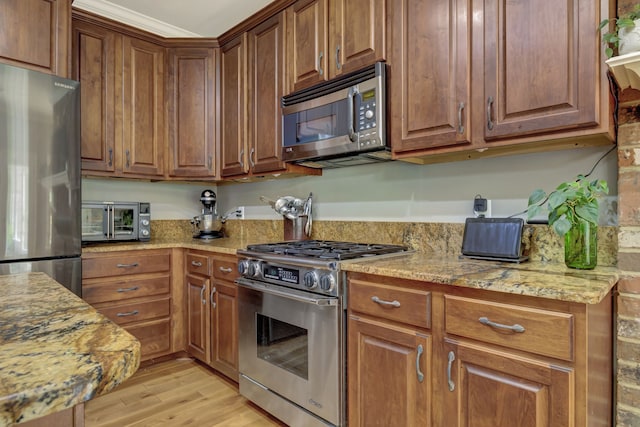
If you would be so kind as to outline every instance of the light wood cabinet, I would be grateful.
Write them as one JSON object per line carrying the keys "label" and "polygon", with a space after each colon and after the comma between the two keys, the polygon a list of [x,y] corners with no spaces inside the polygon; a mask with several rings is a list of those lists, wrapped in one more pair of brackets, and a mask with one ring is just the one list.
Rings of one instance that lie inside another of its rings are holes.
{"label": "light wood cabinet", "polygon": [[174,313],[173,304],[172,256],[170,250],[147,250],[143,251],[122,251],[106,253],[83,254],[82,289],[82,297],[98,311],[135,336],[141,342],[141,360],[147,360],[173,353],[181,349],[179,344],[175,344],[172,328],[178,314]]}
{"label": "light wood cabinet", "polygon": [[216,162],[216,133],[217,129],[216,118],[216,72],[218,49],[203,47],[181,47],[169,49],[168,73],[169,87],[167,100],[169,107],[168,121],[169,126],[168,157],[168,176],[179,178],[215,178],[217,173]]}
{"label": "light wood cabinet", "polygon": [[233,380],[238,382],[238,337],[237,286],[233,281],[237,275],[236,270],[236,257],[190,250],[186,254],[185,260],[186,264],[187,344],[187,351],[194,357],[209,365]]}
{"label": "light wood cabinet", "polygon": [[73,30],[73,78],[81,82],[81,153],[83,174],[100,176],[143,177],[161,178],[164,174],[165,166],[165,48],[158,44],[135,37],[117,29],[98,24],[79,12],[74,11]]}
{"label": "light wood cabinet", "polygon": [[[559,5],[551,0],[533,3],[489,3],[477,0],[447,2],[403,0],[399,6],[389,10],[389,65],[391,69],[389,84],[392,150],[394,157],[420,163],[465,159],[494,155],[547,150],[609,143],[613,140],[609,88],[599,37],[592,24],[609,15],[609,1],[599,0]],[[548,31],[549,28],[564,28],[561,35]]]}
{"label": "light wood cabinet", "polygon": [[[598,304],[584,304],[356,273],[348,273],[348,356],[347,377],[349,404],[349,425],[390,425],[397,419],[399,425],[460,426],[577,426],[610,425],[612,413],[612,346],[613,302],[611,294]],[[417,381],[418,371],[424,374],[423,382]]]}
{"label": "light wood cabinet", "polygon": [[69,56],[71,28],[71,0],[3,0],[0,4],[0,61],[13,65],[24,67],[64,77],[69,77]]}
{"label": "light wood cabinet", "polygon": [[386,4],[384,0],[299,0],[287,9],[287,25],[289,37],[287,50],[289,81],[289,91],[296,91],[330,79],[342,74],[351,72],[385,59],[386,53]]}

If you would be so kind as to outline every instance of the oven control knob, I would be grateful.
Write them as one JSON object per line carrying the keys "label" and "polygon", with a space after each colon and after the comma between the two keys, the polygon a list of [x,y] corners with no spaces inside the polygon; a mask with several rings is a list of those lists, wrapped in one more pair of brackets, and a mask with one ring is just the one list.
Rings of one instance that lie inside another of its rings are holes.
{"label": "oven control knob", "polygon": [[328,292],[332,291],[335,286],[335,281],[334,277],[330,274],[325,274],[320,277],[320,288],[324,291]]}
{"label": "oven control knob", "polygon": [[249,266],[249,261],[245,259],[238,262],[237,270],[240,275],[244,276],[247,274]]}
{"label": "oven control knob", "polygon": [[317,273],[314,271],[310,271],[306,273],[305,274],[303,278],[304,285],[309,289],[313,289],[317,287],[319,282]]}
{"label": "oven control knob", "polygon": [[254,277],[259,277],[261,273],[261,266],[260,261],[252,261],[249,263],[248,270],[248,275]]}

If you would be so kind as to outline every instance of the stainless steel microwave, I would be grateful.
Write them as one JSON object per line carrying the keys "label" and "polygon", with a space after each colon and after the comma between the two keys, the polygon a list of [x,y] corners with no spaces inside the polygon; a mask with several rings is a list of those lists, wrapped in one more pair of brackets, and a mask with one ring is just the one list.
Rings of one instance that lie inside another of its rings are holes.
{"label": "stainless steel microwave", "polygon": [[282,98],[283,116],[283,160],[289,162],[317,168],[331,168],[390,160],[391,156],[386,133],[386,65],[381,61],[367,68],[286,96]]}
{"label": "stainless steel microwave", "polygon": [[82,202],[82,242],[100,242],[137,240],[142,241],[147,241],[151,238],[150,217],[150,204],[143,202]]}

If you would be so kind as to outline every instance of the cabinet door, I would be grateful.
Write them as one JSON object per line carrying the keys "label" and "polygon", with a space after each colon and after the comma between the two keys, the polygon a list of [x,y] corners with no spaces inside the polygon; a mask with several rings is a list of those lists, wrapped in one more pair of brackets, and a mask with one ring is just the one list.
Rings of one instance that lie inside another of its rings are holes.
{"label": "cabinet door", "polygon": [[289,80],[290,84],[289,89],[295,91],[308,87],[328,79],[327,71],[328,43],[328,0],[300,0],[287,9],[287,30],[289,35],[287,53]]}
{"label": "cabinet door", "polygon": [[133,174],[159,176],[163,174],[164,168],[164,137],[165,133],[164,122],[165,107],[164,102],[164,73],[165,59],[164,48],[149,42],[124,36],[123,41],[123,88],[122,92],[123,100],[121,104],[123,109],[122,120],[122,170],[124,174]]}
{"label": "cabinet door", "polygon": [[212,333],[211,352],[211,365],[232,379],[238,381],[238,335],[237,288],[235,284],[217,281],[211,292],[216,305],[212,306],[211,315]]}
{"label": "cabinet door", "polygon": [[187,339],[187,350],[190,355],[208,364],[210,359],[209,339],[210,335],[209,306],[209,279],[202,277],[190,275],[186,275],[187,324],[188,328]]}
{"label": "cabinet door", "polygon": [[71,0],[2,0],[0,4],[0,61],[64,77],[69,77],[69,41],[71,22]]}
{"label": "cabinet door", "polygon": [[247,155],[245,151],[245,137],[246,131],[245,118],[246,94],[245,90],[246,54],[246,36],[244,33],[221,48],[221,83],[220,106],[221,142],[221,173],[222,177],[246,174],[248,171],[246,159]]}
{"label": "cabinet door", "polygon": [[212,177],[216,175],[215,162],[215,75],[215,50],[207,48],[176,48],[169,51],[169,97],[169,158],[168,175],[175,177]]}
{"label": "cabinet door", "polygon": [[348,395],[349,403],[348,418],[350,426],[430,426],[431,338],[420,334],[413,330],[368,319],[351,316],[348,322]]}
{"label": "cabinet door", "polygon": [[73,59],[72,74],[74,79],[80,81],[81,87],[81,148],[82,170],[87,170],[107,172],[114,172],[115,168],[115,83],[115,44],[116,34],[99,26],[84,23],[78,21],[73,24]]}
{"label": "cabinet door", "polygon": [[250,145],[249,160],[251,171],[255,173],[273,172],[286,169],[282,159],[282,114],[280,102],[284,92],[285,77],[284,66],[284,13],[280,13],[251,30],[248,35],[248,93],[248,138]]}
{"label": "cabinet door", "polygon": [[599,40],[593,25],[598,21],[599,2],[594,0],[585,2],[558,2],[554,0],[541,0],[536,2],[474,1],[474,15],[484,19],[474,19],[473,37],[474,73],[471,86],[478,89],[474,105],[474,129],[483,129],[485,133],[477,135],[487,141],[494,141],[504,138],[597,125],[598,103],[607,101],[599,99]]}
{"label": "cabinet door", "polygon": [[[329,45],[328,60],[330,77],[358,70],[366,66],[385,59],[386,25],[386,9],[385,0],[336,0],[330,2],[329,39]],[[395,1],[392,7],[396,8]]]}
{"label": "cabinet door", "polygon": [[573,370],[558,365],[462,342],[447,340],[445,355],[450,357],[438,369],[443,376],[450,372],[447,378],[448,389],[442,392],[445,401],[444,414],[448,414],[447,424],[465,427],[478,426],[507,427],[574,426],[573,413],[575,409],[574,387],[575,379]]}
{"label": "cabinet door", "polygon": [[469,143],[469,112],[470,88],[468,81],[470,70],[468,42],[471,17],[465,0],[454,0],[447,2],[435,0],[402,0],[397,6],[389,9],[391,28],[389,51],[389,62],[392,72],[389,78],[388,97],[390,105],[392,149],[394,153],[417,152],[431,148]]}

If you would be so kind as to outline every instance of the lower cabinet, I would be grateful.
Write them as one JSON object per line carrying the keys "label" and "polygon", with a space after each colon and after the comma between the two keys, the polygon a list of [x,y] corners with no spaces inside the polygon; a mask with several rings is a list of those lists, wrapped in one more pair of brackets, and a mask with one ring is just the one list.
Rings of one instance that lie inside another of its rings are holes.
{"label": "lower cabinet", "polygon": [[374,426],[429,426],[429,396],[431,368],[431,338],[418,331],[372,319],[360,318],[351,314],[348,323],[349,332],[348,345],[349,378],[348,383],[349,425]]}
{"label": "lower cabinet", "polygon": [[348,357],[347,376],[349,407],[349,426],[402,425],[477,427],[481,426],[502,427],[579,426],[612,425],[612,315],[613,299],[610,293],[600,304],[585,304],[370,275],[362,273],[348,273]]}
{"label": "lower cabinet", "polygon": [[173,292],[172,287],[172,250],[142,250],[140,251],[122,251],[103,253],[83,254],[82,283],[83,299],[92,305],[101,313],[136,337],[141,342],[141,361],[171,354],[179,349],[173,342],[172,328],[174,311],[172,307]]}
{"label": "lower cabinet", "polygon": [[185,254],[186,274],[187,337],[187,350],[189,354],[207,364],[235,381],[238,381],[238,358],[237,343],[238,339],[237,318],[237,285],[233,282],[237,276],[235,256],[208,253],[203,251],[190,250]]}

